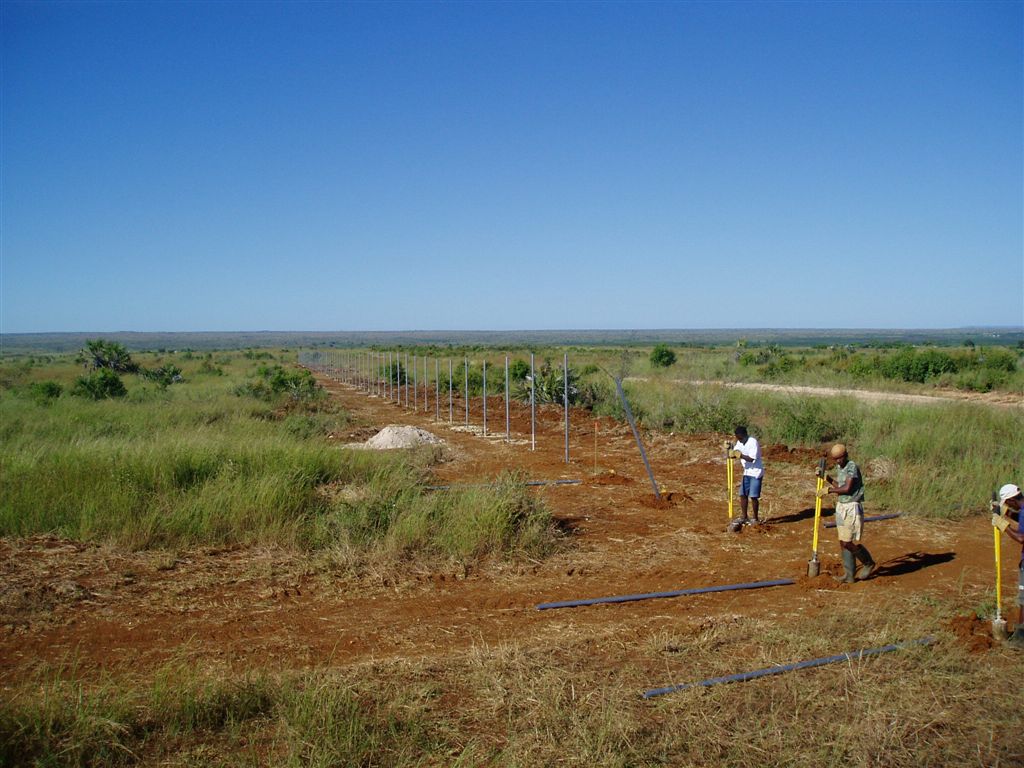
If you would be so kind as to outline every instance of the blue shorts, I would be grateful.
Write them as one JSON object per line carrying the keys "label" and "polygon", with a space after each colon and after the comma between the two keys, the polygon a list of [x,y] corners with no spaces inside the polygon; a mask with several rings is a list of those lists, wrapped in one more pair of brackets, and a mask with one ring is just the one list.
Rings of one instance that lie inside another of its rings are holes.
{"label": "blue shorts", "polygon": [[753,498],[759,498],[761,491],[763,477],[757,478],[745,475],[742,478],[739,496]]}

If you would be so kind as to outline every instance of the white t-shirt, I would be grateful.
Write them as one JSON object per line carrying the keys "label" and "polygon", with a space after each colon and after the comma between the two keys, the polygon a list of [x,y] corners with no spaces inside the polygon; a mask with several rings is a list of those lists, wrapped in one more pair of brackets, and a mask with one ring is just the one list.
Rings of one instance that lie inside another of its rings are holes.
{"label": "white t-shirt", "polygon": [[743,469],[743,475],[755,478],[762,478],[764,469],[760,447],[758,441],[753,436],[749,436],[745,444],[738,440],[734,446],[734,450],[738,451],[745,456],[755,456],[754,461],[749,461],[745,458],[741,458],[741,462]]}

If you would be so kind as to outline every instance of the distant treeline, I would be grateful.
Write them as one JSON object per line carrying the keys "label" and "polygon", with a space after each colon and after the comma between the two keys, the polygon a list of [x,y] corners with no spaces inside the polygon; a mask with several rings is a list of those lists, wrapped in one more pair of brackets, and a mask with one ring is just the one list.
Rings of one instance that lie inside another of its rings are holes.
{"label": "distant treeline", "polygon": [[314,348],[377,346],[407,346],[523,348],[547,346],[647,346],[661,343],[678,346],[704,346],[776,344],[786,346],[864,345],[882,347],[904,344],[947,346],[1024,346],[1024,327],[987,327],[981,328],[930,329],[651,329],[472,331],[281,332],[272,331],[234,332],[0,333],[0,353],[5,355],[44,352],[59,353],[80,350],[89,339],[100,337],[119,343],[133,351],[172,351],[257,348],[261,347]]}

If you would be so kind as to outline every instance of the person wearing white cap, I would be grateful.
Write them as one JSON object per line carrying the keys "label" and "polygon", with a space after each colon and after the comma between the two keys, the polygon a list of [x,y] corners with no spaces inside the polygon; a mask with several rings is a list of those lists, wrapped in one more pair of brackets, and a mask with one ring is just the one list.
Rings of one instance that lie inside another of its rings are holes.
{"label": "person wearing white cap", "polygon": [[1021,523],[1020,518],[1021,509],[1024,508],[1024,496],[1018,486],[1013,484],[1005,484],[999,490],[998,495],[1001,512],[992,514],[992,524],[1022,546],[1021,558],[1019,566],[1018,599],[1019,612],[1017,624],[1008,641],[1012,645],[1024,648],[1024,527]]}
{"label": "person wearing white cap", "polygon": [[[846,446],[842,444],[834,444],[828,453],[835,463],[836,477],[824,476],[826,483],[818,494],[821,498],[833,492],[838,496],[835,506],[835,518],[845,575],[836,579],[842,583],[853,583],[855,579],[866,580],[875,573],[876,564],[866,547],[862,544],[864,487],[862,476],[856,464],[849,459]],[[856,561],[863,563],[857,570]]]}

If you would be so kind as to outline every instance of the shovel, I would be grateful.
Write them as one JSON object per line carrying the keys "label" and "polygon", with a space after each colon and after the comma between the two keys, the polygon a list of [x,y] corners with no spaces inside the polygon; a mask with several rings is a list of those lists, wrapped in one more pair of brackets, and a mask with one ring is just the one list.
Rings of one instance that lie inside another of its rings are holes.
{"label": "shovel", "polygon": [[[808,562],[807,575],[811,578],[817,577],[820,573],[820,563],[818,557],[818,539],[822,500],[821,496],[816,493],[815,500],[815,507],[813,537],[812,546],[812,558]],[[816,486],[816,492],[820,492],[824,485],[824,477],[826,460],[823,456],[819,461],[818,468],[819,469]]]}
{"label": "shovel", "polygon": [[734,464],[730,453],[730,449],[727,442],[726,447],[726,459],[728,495],[728,517],[731,525],[734,514]]}
{"label": "shovel", "polygon": [[[996,615],[992,622],[992,633],[994,638],[1004,642],[1008,638],[1007,623],[1001,616],[1001,531],[993,525],[996,581]],[[999,510],[997,501],[993,499],[992,506],[995,513]]]}

